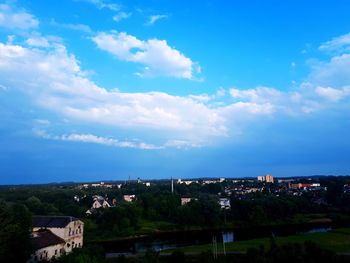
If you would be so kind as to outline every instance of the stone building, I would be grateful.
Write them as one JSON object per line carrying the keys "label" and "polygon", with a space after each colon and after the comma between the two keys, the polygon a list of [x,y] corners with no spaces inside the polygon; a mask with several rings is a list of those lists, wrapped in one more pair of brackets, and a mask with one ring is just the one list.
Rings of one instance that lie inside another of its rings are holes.
{"label": "stone building", "polygon": [[84,226],[83,222],[76,218],[67,216],[33,216],[32,221],[32,235],[31,242],[35,251],[28,262],[35,262],[44,260],[48,261],[52,259],[71,252],[75,248],[81,248],[83,245],[83,234]]}

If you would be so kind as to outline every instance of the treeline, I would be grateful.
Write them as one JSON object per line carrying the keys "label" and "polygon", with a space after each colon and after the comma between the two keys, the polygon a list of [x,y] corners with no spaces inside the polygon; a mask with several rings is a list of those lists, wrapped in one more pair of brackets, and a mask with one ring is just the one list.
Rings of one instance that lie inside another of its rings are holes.
{"label": "treeline", "polygon": [[[0,199],[7,203],[20,205],[33,215],[68,215],[80,218],[85,222],[85,240],[121,237],[149,231],[196,227],[207,228],[228,226],[232,227],[244,225],[253,226],[268,224],[293,223],[295,218],[303,220],[303,215],[314,214],[322,214],[336,219],[344,216],[349,219],[350,213],[350,194],[344,190],[344,184],[350,182],[348,177],[325,177],[320,181],[322,186],[327,186],[327,192],[307,192],[297,196],[273,193],[279,186],[275,184],[265,185],[264,191],[243,196],[235,196],[234,194],[230,197],[231,209],[223,211],[218,204],[219,192],[221,197],[225,197],[224,187],[235,185],[231,182],[227,182],[202,185],[198,184],[184,185],[175,184],[175,193],[170,193],[170,182],[160,182],[149,187],[142,184],[132,183],[125,185],[120,189],[115,188],[111,189],[95,188],[80,189],[75,185],[55,185],[0,188]],[[111,200],[115,199],[117,203],[116,207],[105,209],[100,209],[94,214],[88,217],[85,213],[91,206],[93,202],[92,195],[99,195]],[[136,194],[136,202],[128,203],[122,200],[124,194]],[[181,197],[193,197],[192,201],[185,205],[181,206]],[[323,199],[327,203],[315,203],[313,199]],[[247,186],[256,187],[257,183],[243,183]]]}
{"label": "treeline", "polygon": [[27,261],[32,251],[30,241],[31,214],[27,208],[23,205],[14,203],[7,203],[3,201],[0,201],[0,262],[9,263],[22,263]]}

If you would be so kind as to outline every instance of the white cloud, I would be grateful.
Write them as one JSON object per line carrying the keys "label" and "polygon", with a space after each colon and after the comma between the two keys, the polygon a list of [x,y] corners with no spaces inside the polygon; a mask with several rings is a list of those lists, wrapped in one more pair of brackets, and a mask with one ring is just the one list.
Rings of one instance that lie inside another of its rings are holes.
{"label": "white cloud", "polygon": [[349,96],[350,94],[350,86],[346,86],[348,87],[344,87],[341,89],[337,89],[330,87],[317,87],[315,90],[316,93],[320,96],[326,98],[326,99],[331,101],[336,102],[340,100],[346,96]]}
{"label": "white cloud", "polygon": [[44,37],[31,37],[27,39],[26,42],[28,45],[36,47],[49,47],[50,45],[48,39]]}
{"label": "white cloud", "polygon": [[162,149],[164,146],[156,146],[152,144],[147,144],[147,143],[131,141],[123,140],[121,141],[116,139],[98,136],[91,134],[80,134],[74,133],[70,134],[56,135],[49,134],[44,130],[33,129],[35,135],[45,139],[56,140],[76,142],[89,143],[105,145],[120,148],[135,148],[149,150]]}
{"label": "white cloud", "polygon": [[210,101],[212,99],[211,96],[210,96],[207,94],[202,94],[198,95],[189,95],[189,98],[193,99],[193,100],[205,103],[206,102]]}
{"label": "white cloud", "polygon": [[121,20],[129,18],[129,17],[133,14],[124,12],[121,12],[117,13],[117,14],[113,16],[113,20],[117,22],[121,21]]}
{"label": "white cloud", "polygon": [[146,25],[152,25],[156,23],[157,21],[168,18],[168,15],[163,15],[157,14],[159,15],[154,15],[150,16],[148,22],[147,21]]}
{"label": "white cloud", "polygon": [[308,81],[316,85],[327,86],[331,86],[339,88],[345,85],[349,85],[350,81],[350,54],[343,53],[345,54],[340,54],[332,57],[328,62],[318,61],[312,63],[312,71],[309,77],[308,76]]}
{"label": "white cloud", "polygon": [[0,27],[1,27],[13,30],[16,29],[25,30],[35,28],[37,28],[39,24],[39,21],[32,15],[24,10],[15,10],[10,6],[6,4],[0,4]]}
{"label": "white cloud", "polygon": [[268,87],[256,87],[258,88],[241,90],[240,89],[232,88],[229,91],[232,97],[236,99],[248,100],[254,102],[265,102],[274,100],[278,99],[283,95],[282,92],[276,89]]}
{"label": "white cloud", "polygon": [[[282,91],[268,87],[259,87],[252,89],[242,90],[235,88],[228,90],[232,98],[222,98],[227,91],[220,89],[213,95],[207,94],[180,96],[176,96],[161,92],[132,93],[122,92],[118,90],[108,90],[97,85],[87,78],[87,73],[81,70],[79,61],[60,43],[54,43],[50,48],[26,46],[0,42],[0,85],[20,91],[30,97],[39,106],[49,111],[54,112],[63,119],[67,119],[71,125],[84,123],[84,127],[90,127],[92,131],[96,126],[101,130],[117,136],[122,131],[152,143],[148,144],[132,140],[118,140],[104,136],[98,136],[91,132],[77,132],[58,135],[41,134],[42,138],[70,141],[90,142],[119,147],[125,147],[131,143],[130,147],[146,149],[150,148],[161,149],[169,147],[183,148],[190,147],[196,147],[211,144],[215,139],[243,133],[245,128],[251,126],[256,122],[277,116],[287,117],[308,114],[336,105],[349,95],[349,85],[338,88],[331,86],[316,86],[314,82],[304,82],[300,87],[290,91]],[[148,62],[147,60],[138,60],[138,52],[145,53],[149,52],[150,41],[142,41],[125,33],[115,34],[104,34],[98,41],[106,40],[104,48],[108,50],[124,60]],[[320,95],[327,100],[320,100]],[[132,52],[135,48],[140,50]],[[224,99],[218,104],[220,98]]]}
{"label": "white cloud", "polygon": [[101,32],[96,35],[93,40],[99,48],[114,55],[121,60],[144,64],[145,66],[144,71],[139,75],[144,76],[168,76],[180,78],[192,79],[194,76],[194,71],[195,63],[177,50],[169,46],[165,40],[152,39],[145,41],[140,40],[135,37],[124,32],[119,33],[115,32],[107,33]]}
{"label": "white cloud", "polygon": [[347,34],[337,37],[333,38],[333,39],[322,44],[319,48],[324,51],[330,51],[343,52],[350,51],[350,33],[347,33]]}
{"label": "white cloud", "polygon": [[171,139],[195,141],[197,144],[209,137],[223,136],[227,131],[222,124],[223,120],[217,114],[215,109],[211,109],[199,102],[190,98],[170,95],[162,92],[134,93],[125,93],[117,91],[109,91],[96,85],[85,77],[85,72],[81,71],[79,63],[73,55],[68,54],[64,46],[57,44],[50,49],[33,48],[0,43],[0,81],[11,88],[16,88],[29,95],[42,107],[60,114],[65,118],[75,121],[80,121],[91,124],[99,124],[105,127],[129,129],[135,133],[139,130],[153,131],[166,141]]}
{"label": "white cloud", "polygon": [[90,3],[94,5],[99,9],[108,9],[112,11],[119,11],[121,7],[117,4],[109,2],[111,1],[97,0],[85,0],[85,1]]}
{"label": "white cloud", "polygon": [[51,19],[50,23],[53,27],[54,26],[71,30],[80,31],[86,33],[91,33],[93,32],[91,28],[87,25],[79,23],[78,24],[66,23],[57,23],[55,19]]}

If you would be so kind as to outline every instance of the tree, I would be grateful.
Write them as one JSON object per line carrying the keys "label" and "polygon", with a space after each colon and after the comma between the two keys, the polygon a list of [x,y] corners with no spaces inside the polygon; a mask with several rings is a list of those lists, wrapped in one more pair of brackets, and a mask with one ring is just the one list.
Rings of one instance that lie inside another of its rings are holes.
{"label": "tree", "polygon": [[18,204],[8,204],[0,200],[0,262],[22,263],[27,261],[31,254],[30,237],[31,215],[26,207],[22,205]]}

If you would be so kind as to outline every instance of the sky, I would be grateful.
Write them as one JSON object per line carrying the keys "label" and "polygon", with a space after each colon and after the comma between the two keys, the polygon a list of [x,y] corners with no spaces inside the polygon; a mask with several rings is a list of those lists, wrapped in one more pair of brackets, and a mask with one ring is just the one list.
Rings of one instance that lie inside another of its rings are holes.
{"label": "sky", "polygon": [[20,184],[77,181],[126,180],[129,176],[133,179],[220,177],[250,177],[269,173],[277,177],[350,174],[350,6],[347,0],[292,1],[262,0],[218,1],[124,0],[0,0],[0,184]]}

